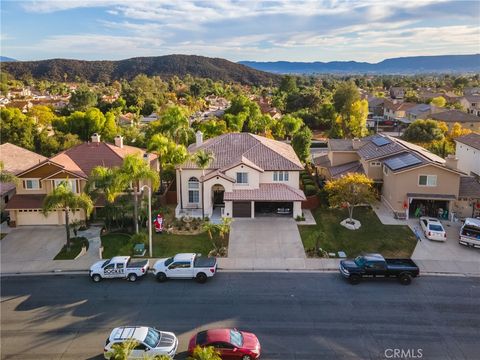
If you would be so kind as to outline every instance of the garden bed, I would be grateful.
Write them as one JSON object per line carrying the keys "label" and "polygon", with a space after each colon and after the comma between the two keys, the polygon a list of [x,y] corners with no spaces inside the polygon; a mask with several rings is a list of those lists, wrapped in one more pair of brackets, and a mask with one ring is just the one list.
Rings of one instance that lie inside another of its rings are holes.
{"label": "garden bed", "polygon": [[88,251],[89,241],[84,237],[74,237],[76,238],[71,238],[71,242],[70,251],[66,252],[66,245],[63,246],[59,253],[55,256],[54,260],[72,260],[76,258],[80,253],[82,246],[85,246]]}

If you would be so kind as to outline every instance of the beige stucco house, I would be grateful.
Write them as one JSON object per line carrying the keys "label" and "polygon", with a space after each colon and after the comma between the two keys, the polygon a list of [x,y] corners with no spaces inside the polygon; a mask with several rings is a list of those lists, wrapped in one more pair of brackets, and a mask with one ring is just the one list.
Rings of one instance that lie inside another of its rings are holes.
{"label": "beige stucco house", "polygon": [[[190,161],[177,168],[176,173],[177,195],[178,204],[176,210],[176,217],[188,215],[197,217],[202,215],[202,205],[205,215],[212,218],[231,217],[284,216],[298,216],[302,214],[301,203],[306,198],[303,192],[299,187],[299,172],[304,169],[291,145],[249,133],[229,133],[204,141],[202,133],[197,131],[196,142],[187,149],[193,154],[201,149],[213,154],[214,160],[205,170],[199,169],[195,162]],[[202,187],[204,196],[202,200]]]}
{"label": "beige stucco house", "polygon": [[[62,211],[54,211],[45,216],[41,209],[46,195],[52,192],[54,188],[63,181],[69,182],[72,190],[77,193],[84,191],[85,186],[92,169],[97,166],[104,166],[108,167],[121,166],[124,156],[131,154],[137,154],[150,163],[151,168],[158,169],[157,156],[146,152],[139,148],[123,145],[123,139],[120,135],[115,138],[115,144],[111,144],[100,141],[100,135],[94,134],[91,142],[81,144],[40,162],[17,174],[20,181],[16,187],[16,193],[8,203],[5,209],[10,212],[11,226],[34,225],[64,225],[64,215]],[[80,210],[71,213],[70,221],[82,221],[86,219],[84,211]],[[94,207],[103,207],[105,202],[100,199]]]}
{"label": "beige stucco house", "polygon": [[457,166],[458,160],[454,157],[449,157],[445,160],[421,147],[399,139],[384,135],[377,134],[363,139],[329,139],[328,154],[314,160],[320,174],[328,180],[337,178],[352,172],[363,173],[373,180],[378,191],[381,200],[394,216],[401,218],[407,218],[417,216],[421,214],[432,216],[443,214],[450,217],[452,212],[458,217],[470,217],[475,211],[475,204],[480,198],[480,187],[471,182],[473,178],[460,171]]}

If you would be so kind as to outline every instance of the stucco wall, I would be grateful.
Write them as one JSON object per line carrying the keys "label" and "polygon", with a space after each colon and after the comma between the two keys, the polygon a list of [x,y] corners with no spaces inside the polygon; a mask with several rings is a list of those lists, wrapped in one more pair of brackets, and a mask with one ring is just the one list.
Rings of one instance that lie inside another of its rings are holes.
{"label": "stucco wall", "polygon": [[274,172],[272,171],[265,171],[264,173],[260,173],[260,180],[259,178],[260,183],[276,183],[285,184],[294,188],[298,189],[299,187],[299,171],[290,171],[288,172],[288,176],[289,180],[287,181],[278,181],[274,182],[273,180],[273,176]]}
{"label": "stucco wall", "polygon": [[296,201],[294,202],[293,203],[293,217],[301,216],[302,214],[301,202],[300,201]]}
{"label": "stucco wall", "polygon": [[[380,180],[383,178],[382,165],[378,166],[372,166],[372,161],[366,161],[362,159],[361,163],[368,177],[373,180]],[[379,161],[375,161],[373,162],[377,162]]]}
{"label": "stucco wall", "polygon": [[248,173],[248,184],[239,184],[235,183],[233,187],[235,189],[255,189],[259,188],[260,178],[260,172],[245,165],[240,165],[226,171],[225,174],[231,178],[236,179],[236,172],[244,172]]}
{"label": "stucco wall", "polygon": [[333,151],[328,153],[328,156],[332,166],[335,166],[340,165],[359,160],[359,155],[355,152],[343,152]]}
{"label": "stucco wall", "polygon": [[470,175],[471,172],[476,173],[474,174],[480,175],[480,150],[471,147],[467,145],[460,143],[456,143],[456,156],[458,159],[458,169]]}

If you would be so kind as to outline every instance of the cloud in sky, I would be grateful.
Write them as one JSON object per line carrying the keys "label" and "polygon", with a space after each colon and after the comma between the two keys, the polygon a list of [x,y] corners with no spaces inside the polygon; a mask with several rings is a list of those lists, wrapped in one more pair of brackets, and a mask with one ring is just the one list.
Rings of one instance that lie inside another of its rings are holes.
{"label": "cloud in sky", "polygon": [[398,56],[480,53],[480,1],[412,1],[348,0],[302,1],[243,1],[237,0],[187,1],[159,0],[152,1],[72,0],[39,0],[35,1],[6,1],[2,5],[2,36],[2,55],[27,60],[59,57],[89,59],[120,59],[137,56],[147,56],[177,53],[222,57],[235,61],[242,60],[272,61],[276,60],[309,61],[353,60],[374,62]]}

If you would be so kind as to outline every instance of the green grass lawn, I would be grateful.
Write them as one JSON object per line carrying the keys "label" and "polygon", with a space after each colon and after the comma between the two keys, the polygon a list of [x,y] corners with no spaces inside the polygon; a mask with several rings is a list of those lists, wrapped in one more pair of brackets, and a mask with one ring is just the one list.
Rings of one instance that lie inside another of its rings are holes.
{"label": "green grass lawn", "polygon": [[376,252],[388,257],[410,257],[416,245],[416,239],[413,233],[407,226],[391,225],[383,225],[379,220],[374,211],[370,208],[359,207],[354,209],[353,218],[359,220],[362,226],[359,230],[349,230],[340,225],[340,221],[348,217],[348,211],[345,209],[330,209],[325,207],[321,207],[313,211],[317,224],[316,226],[307,225],[299,226],[301,236],[305,249],[314,248],[316,240],[319,234],[324,233],[324,239],[320,241],[319,247],[328,252],[333,252],[344,251],[348,257],[352,257],[356,256],[362,252]]}
{"label": "green grass lawn", "polygon": [[[181,235],[167,234],[153,234],[153,257],[168,257],[178,253],[187,252],[201,253],[206,256],[213,248],[212,244],[206,233],[202,233],[198,235]],[[102,244],[104,248],[103,254],[103,258],[110,258],[117,255],[132,255],[133,251],[134,243],[130,241],[130,234],[113,233],[102,236]],[[148,252],[147,250],[146,256],[148,256]]]}
{"label": "green grass lawn", "polygon": [[84,237],[78,237],[76,238],[71,238],[71,244],[70,251],[66,252],[66,245],[63,246],[59,253],[55,256],[54,260],[71,260],[75,258],[80,252],[83,244],[84,245],[86,246],[88,251],[88,240]]}

